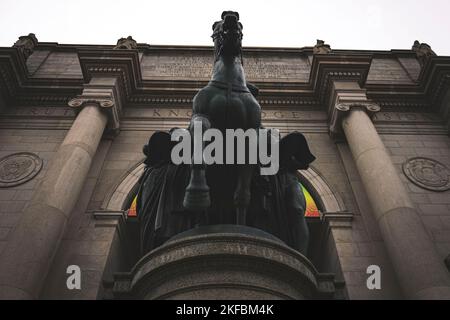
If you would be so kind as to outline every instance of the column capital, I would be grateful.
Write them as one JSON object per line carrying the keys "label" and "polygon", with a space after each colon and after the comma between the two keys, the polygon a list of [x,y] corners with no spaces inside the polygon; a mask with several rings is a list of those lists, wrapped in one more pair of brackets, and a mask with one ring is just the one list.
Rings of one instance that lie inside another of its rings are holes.
{"label": "column capital", "polygon": [[345,116],[349,114],[352,109],[359,109],[365,111],[372,120],[373,115],[381,110],[380,106],[377,104],[369,101],[365,101],[357,102],[354,101],[350,102],[337,102],[331,112],[329,124],[329,132],[332,138],[336,140],[342,140],[344,136],[342,128],[342,121]]}
{"label": "column capital", "polygon": [[115,105],[112,99],[104,97],[84,97],[80,96],[72,99],[68,103],[69,106],[76,109],[81,108],[89,104],[93,104],[97,105],[102,108],[111,108]]}
{"label": "column capital", "polygon": [[74,98],[68,102],[69,107],[73,108],[77,113],[82,110],[85,106],[92,105],[98,106],[101,110],[107,114],[108,120],[106,131],[107,134],[111,134],[114,136],[120,131],[120,118],[122,111],[122,100],[120,97],[120,92],[117,87],[117,80],[114,78],[93,78],[85,87],[81,95]]}
{"label": "column capital", "polygon": [[111,96],[78,96],[68,102],[69,107],[73,108],[77,113],[84,107],[90,105],[94,105],[98,106],[101,110],[107,114],[108,119],[107,128],[106,127],[107,133],[115,135],[119,132],[120,128],[120,118],[117,106],[114,100]]}

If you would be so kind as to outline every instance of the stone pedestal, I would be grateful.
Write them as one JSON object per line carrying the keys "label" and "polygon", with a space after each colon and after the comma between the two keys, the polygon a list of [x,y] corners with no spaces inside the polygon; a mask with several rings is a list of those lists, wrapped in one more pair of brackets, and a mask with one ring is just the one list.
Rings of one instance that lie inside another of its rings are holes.
{"label": "stone pedestal", "polygon": [[177,236],[145,256],[138,262],[130,273],[116,274],[113,292],[115,299],[229,299],[235,300],[252,299],[310,299],[333,298],[335,290],[333,274],[319,274],[309,260],[296,251],[288,247],[276,238],[260,230],[241,226],[214,226],[194,229]]}

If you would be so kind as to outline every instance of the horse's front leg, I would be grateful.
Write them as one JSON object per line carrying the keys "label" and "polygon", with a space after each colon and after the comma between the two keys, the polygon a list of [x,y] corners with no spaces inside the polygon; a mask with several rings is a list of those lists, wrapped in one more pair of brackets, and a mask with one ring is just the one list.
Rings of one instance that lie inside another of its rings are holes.
{"label": "horse's front leg", "polygon": [[237,183],[236,189],[234,195],[234,202],[236,209],[236,223],[239,225],[246,225],[246,219],[247,209],[249,205],[251,198],[251,192],[250,190],[251,186],[251,182],[253,174],[253,170],[255,170],[255,165],[245,164],[247,165],[238,165],[237,170],[238,170]]}
{"label": "horse's front leg", "polygon": [[197,114],[192,117],[189,129],[193,140],[194,150],[192,158],[190,181],[186,189],[183,204],[184,208],[194,211],[202,211],[208,208],[211,204],[209,190],[206,179],[205,166],[203,158],[203,153],[204,145],[202,133],[211,127],[210,122],[206,116]]}

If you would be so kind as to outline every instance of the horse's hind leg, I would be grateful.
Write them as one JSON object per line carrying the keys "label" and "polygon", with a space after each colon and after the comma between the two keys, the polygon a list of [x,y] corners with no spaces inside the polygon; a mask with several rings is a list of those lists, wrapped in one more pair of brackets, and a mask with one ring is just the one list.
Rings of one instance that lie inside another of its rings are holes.
{"label": "horse's hind leg", "polygon": [[253,165],[238,165],[237,170],[238,176],[236,189],[234,195],[234,202],[236,209],[236,223],[239,225],[246,225],[246,218],[247,208],[250,202],[251,194],[250,190],[252,177],[255,166]]}
{"label": "horse's hind leg", "polygon": [[[196,114],[191,118],[190,128],[191,136],[194,140],[194,153],[192,157],[191,174],[189,184],[186,189],[183,204],[186,209],[199,212],[207,209],[210,205],[210,196],[206,178],[205,165],[203,159],[204,142],[202,137],[195,137],[196,134],[202,134],[203,131],[209,129],[211,126],[210,122],[206,116]],[[201,163],[196,163],[196,152]]]}

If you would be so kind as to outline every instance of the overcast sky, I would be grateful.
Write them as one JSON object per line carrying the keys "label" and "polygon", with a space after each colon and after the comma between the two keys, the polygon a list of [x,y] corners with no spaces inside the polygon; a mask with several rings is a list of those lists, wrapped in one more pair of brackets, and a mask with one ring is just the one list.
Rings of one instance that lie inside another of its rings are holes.
{"label": "overcast sky", "polygon": [[270,46],[301,47],[314,45],[317,39],[323,39],[335,49],[374,49],[378,50],[401,49],[410,49],[415,39],[428,43],[438,55],[450,55],[450,0],[444,0],[294,0],[247,1],[191,0],[153,0],[78,0],[74,1],[58,0],[0,0],[0,46],[11,46],[21,34],[35,33],[39,41],[48,42],[87,44],[115,44],[118,38],[132,35],[136,42],[154,44],[211,45],[211,24],[220,18],[222,10],[234,10],[239,12],[244,28],[244,46]]}

